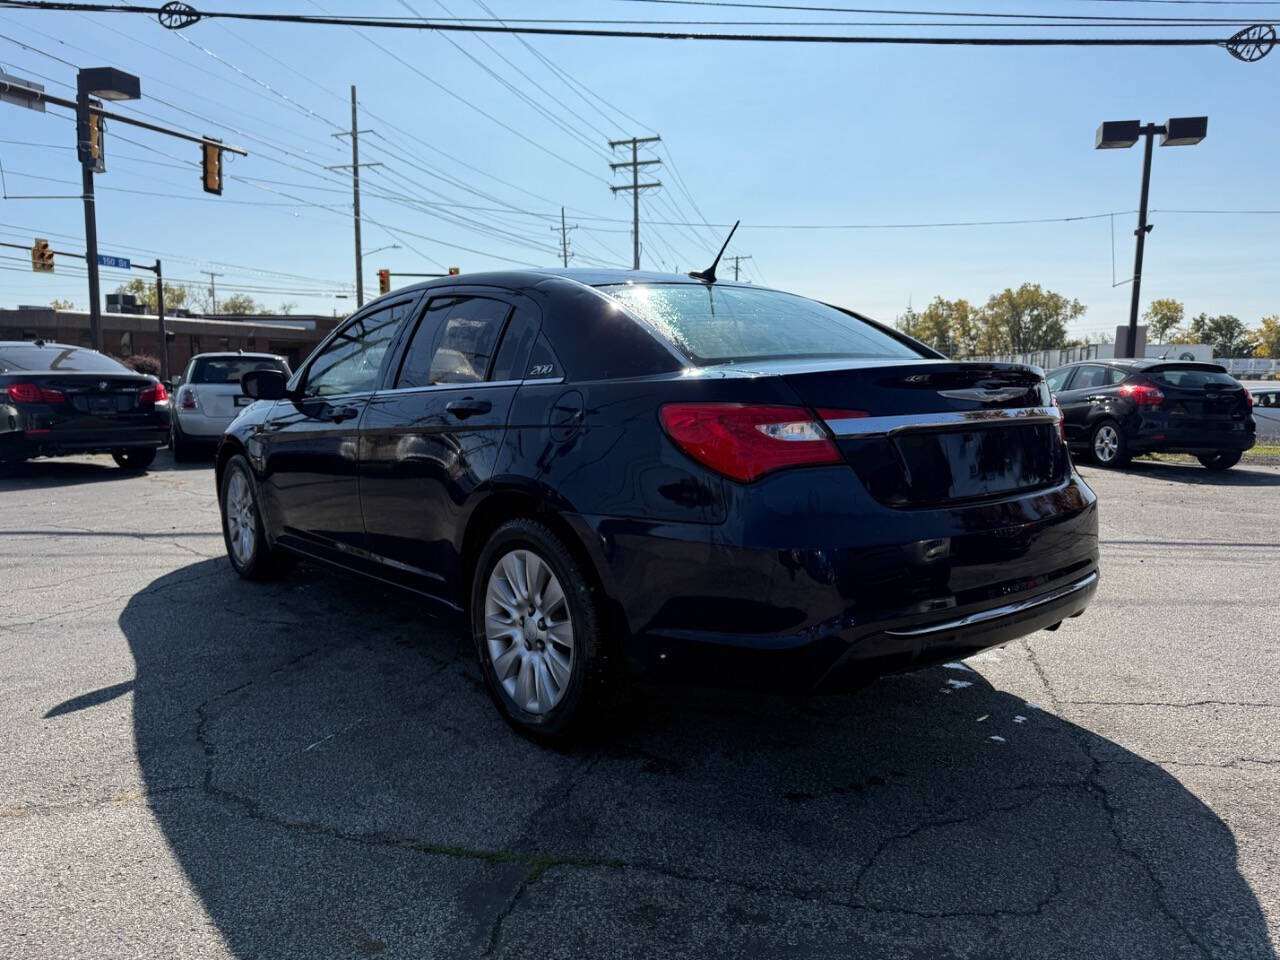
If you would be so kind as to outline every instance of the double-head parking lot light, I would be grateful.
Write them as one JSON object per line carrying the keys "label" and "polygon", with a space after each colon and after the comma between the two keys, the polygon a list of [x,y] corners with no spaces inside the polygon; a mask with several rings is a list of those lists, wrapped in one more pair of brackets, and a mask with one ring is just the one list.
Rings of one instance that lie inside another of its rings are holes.
{"label": "double-head parking lot light", "polygon": [[1117,149],[1132,147],[1141,136],[1145,138],[1144,160],[1134,265],[1132,284],[1128,339],[1122,355],[1136,357],[1137,322],[1145,238],[1152,226],[1147,223],[1148,200],[1153,141],[1156,134],[1161,135],[1161,146],[1197,145],[1207,134],[1207,116],[1193,117],[1171,118],[1164,124],[1143,124],[1139,121],[1107,121],[1098,126],[1095,141],[1095,149]]}

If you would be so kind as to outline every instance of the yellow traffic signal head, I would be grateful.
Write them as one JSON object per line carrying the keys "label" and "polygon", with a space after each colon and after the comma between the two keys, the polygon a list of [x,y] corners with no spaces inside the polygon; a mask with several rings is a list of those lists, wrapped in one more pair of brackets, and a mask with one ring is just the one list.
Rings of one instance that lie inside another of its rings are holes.
{"label": "yellow traffic signal head", "polygon": [[378,271],[379,295],[390,293],[390,270],[385,268]]}
{"label": "yellow traffic signal head", "polygon": [[448,267],[448,275],[455,276],[460,274],[460,268],[454,266]]}
{"label": "yellow traffic signal head", "polygon": [[222,148],[216,144],[222,142],[206,135],[205,140],[213,142],[207,142],[202,145],[202,183],[204,191],[218,195],[222,194]]}
{"label": "yellow traffic signal head", "polygon": [[90,111],[89,118],[88,141],[91,167],[95,173],[105,173],[105,154],[104,150],[105,118],[99,113]]}
{"label": "yellow traffic signal head", "polygon": [[38,272],[54,272],[54,254],[46,238],[36,238],[31,251],[32,263],[32,270]]}

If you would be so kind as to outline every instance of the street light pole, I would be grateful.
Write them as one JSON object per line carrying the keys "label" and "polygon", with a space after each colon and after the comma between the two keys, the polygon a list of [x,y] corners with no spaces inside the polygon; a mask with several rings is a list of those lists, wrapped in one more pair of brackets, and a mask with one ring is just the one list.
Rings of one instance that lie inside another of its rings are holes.
{"label": "street light pole", "polygon": [[1133,275],[1127,342],[1124,346],[1123,356],[1132,358],[1137,356],[1137,333],[1141,280],[1146,236],[1152,228],[1147,219],[1150,178],[1154,136],[1161,134],[1161,146],[1196,145],[1207,135],[1207,117],[1169,118],[1165,124],[1143,124],[1139,121],[1111,121],[1102,123],[1096,131],[1095,149],[1121,149],[1133,146],[1141,135],[1144,139],[1144,157]]}

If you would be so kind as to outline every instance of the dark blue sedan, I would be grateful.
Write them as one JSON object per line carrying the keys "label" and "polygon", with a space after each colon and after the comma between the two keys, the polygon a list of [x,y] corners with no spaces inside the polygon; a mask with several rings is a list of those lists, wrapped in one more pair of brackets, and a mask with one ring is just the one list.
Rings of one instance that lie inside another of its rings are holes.
{"label": "dark blue sedan", "polygon": [[289,380],[273,370],[245,374],[244,391],[257,399],[227,430],[217,457],[217,484],[231,565],[249,579],[277,575],[301,555],[416,591],[428,611],[457,615],[468,625],[489,690],[504,716],[525,734],[559,736],[615,704],[610,689],[635,673],[792,689],[847,690],[877,675],[969,655],[1081,614],[1097,587],[1098,553],[1095,496],[1071,467],[1059,414],[1039,369],[1016,364],[952,362],[913,340],[854,313],[777,290],[673,275],[615,271],[522,271],[453,277],[398,290],[365,307],[332,333]]}

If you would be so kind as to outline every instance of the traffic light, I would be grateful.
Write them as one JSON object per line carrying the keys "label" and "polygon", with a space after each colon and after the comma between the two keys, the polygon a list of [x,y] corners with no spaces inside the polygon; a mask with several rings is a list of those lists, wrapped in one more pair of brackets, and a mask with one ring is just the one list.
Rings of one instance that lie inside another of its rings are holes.
{"label": "traffic light", "polygon": [[202,182],[204,191],[218,195],[222,194],[222,150],[220,146],[221,140],[206,135],[204,138],[207,142],[202,145]]}
{"label": "traffic light", "polygon": [[379,295],[390,293],[390,273],[389,269],[379,269],[378,273]]}
{"label": "traffic light", "polygon": [[104,149],[105,119],[103,115],[91,110],[89,114],[89,124],[88,135],[90,166],[94,173],[105,173],[105,154]]}
{"label": "traffic light", "polygon": [[54,272],[54,251],[50,248],[49,241],[43,238],[36,238],[31,250],[32,268],[34,272]]}
{"label": "traffic light", "polygon": [[460,268],[454,266],[448,267],[448,276],[455,276],[460,274]]}

